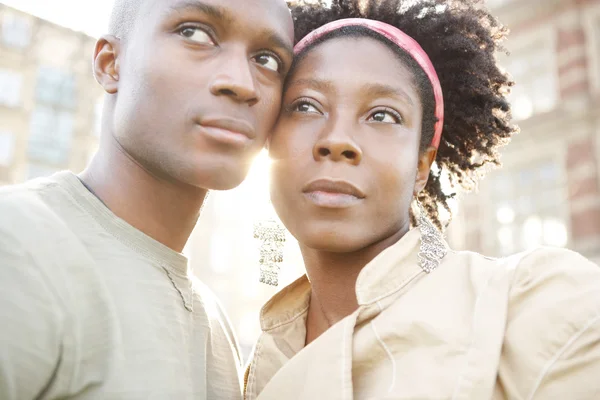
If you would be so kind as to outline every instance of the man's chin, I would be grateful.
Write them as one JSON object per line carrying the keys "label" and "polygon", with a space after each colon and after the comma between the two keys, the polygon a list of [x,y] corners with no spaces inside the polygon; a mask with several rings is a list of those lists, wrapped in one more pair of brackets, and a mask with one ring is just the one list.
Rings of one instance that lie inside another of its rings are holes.
{"label": "man's chin", "polygon": [[225,167],[209,170],[204,170],[197,174],[195,176],[189,183],[197,187],[209,190],[224,191],[233,189],[239,186],[245,179],[248,173],[249,168],[239,166],[236,168],[223,168]]}

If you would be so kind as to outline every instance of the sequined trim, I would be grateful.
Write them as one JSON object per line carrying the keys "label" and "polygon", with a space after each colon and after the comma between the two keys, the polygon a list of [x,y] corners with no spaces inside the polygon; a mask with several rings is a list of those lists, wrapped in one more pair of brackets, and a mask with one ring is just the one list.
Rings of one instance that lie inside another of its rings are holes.
{"label": "sequined trim", "polygon": [[430,273],[439,266],[440,262],[447,253],[447,249],[444,243],[443,237],[440,232],[427,217],[426,213],[421,204],[418,202],[419,214],[419,228],[421,235],[421,242],[418,255],[418,259],[419,265],[425,273]]}
{"label": "sequined trim", "polygon": [[254,228],[254,238],[261,240],[259,264],[260,264],[260,275],[259,282],[273,286],[278,286],[278,280],[280,264],[283,260],[283,250],[285,242],[285,229],[274,220],[267,220],[256,224]]}

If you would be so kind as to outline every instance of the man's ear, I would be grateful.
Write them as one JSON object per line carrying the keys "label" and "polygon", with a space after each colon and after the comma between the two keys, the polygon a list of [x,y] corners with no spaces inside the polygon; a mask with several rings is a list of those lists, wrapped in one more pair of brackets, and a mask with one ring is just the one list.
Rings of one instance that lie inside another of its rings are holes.
{"label": "man's ear", "polygon": [[119,62],[120,40],[114,36],[110,35],[107,35],[100,37],[96,43],[93,62],[93,69],[94,75],[97,81],[104,89],[108,94],[114,94],[118,92],[119,72]]}
{"label": "man's ear", "polygon": [[437,148],[430,146],[424,151],[419,155],[416,178],[414,188],[414,193],[418,193],[422,191],[425,187],[427,183],[429,176],[432,164],[436,158],[437,152]]}

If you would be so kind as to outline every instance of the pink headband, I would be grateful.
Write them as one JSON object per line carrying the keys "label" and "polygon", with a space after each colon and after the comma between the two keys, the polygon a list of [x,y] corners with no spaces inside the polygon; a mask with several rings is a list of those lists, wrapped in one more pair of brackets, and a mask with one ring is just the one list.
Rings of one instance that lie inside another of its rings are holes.
{"label": "pink headband", "polygon": [[383,36],[394,43],[399,47],[409,53],[427,75],[432,85],[435,101],[435,117],[438,119],[434,126],[434,135],[431,144],[433,147],[438,148],[441,138],[443,127],[444,112],[443,95],[440,83],[436,72],[428,56],[418,43],[413,39],[400,30],[393,26],[379,21],[357,18],[350,19],[341,19],[324,25],[305,36],[294,48],[294,53],[298,54],[311,44],[321,37],[335,30],[348,26],[363,26]]}

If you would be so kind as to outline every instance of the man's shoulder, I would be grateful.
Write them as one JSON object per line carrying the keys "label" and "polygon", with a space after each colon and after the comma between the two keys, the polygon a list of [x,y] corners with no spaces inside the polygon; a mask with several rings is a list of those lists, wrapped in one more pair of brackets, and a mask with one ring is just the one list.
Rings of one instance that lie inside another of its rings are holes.
{"label": "man's shoulder", "polygon": [[57,211],[56,203],[65,203],[61,208],[74,206],[67,199],[67,197],[57,181],[50,178],[43,178],[34,180],[21,184],[0,187],[0,235],[7,239],[11,237],[22,244],[29,242],[38,242],[43,238],[51,239],[61,230],[66,228],[65,222]]}
{"label": "man's shoulder", "polygon": [[212,290],[205,284],[201,280],[194,276],[190,279],[192,279],[192,283],[194,296],[196,301],[200,302],[204,308],[207,315],[210,319],[222,319],[224,316],[226,320],[227,317],[220,302],[218,298]]}
{"label": "man's shoulder", "polygon": [[203,309],[211,323],[211,327],[216,328],[223,333],[229,345],[234,351],[234,352],[241,363],[242,358],[238,342],[229,318],[218,298],[208,286],[203,283],[200,279],[194,277],[192,278],[194,291],[195,301],[202,305]]}
{"label": "man's shoulder", "polygon": [[0,207],[4,210],[8,207],[23,207],[32,206],[39,203],[47,193],[52,193],[53,191],[60,190],[60,180],[55,178],[61,174],[56,174],[58,175],[42,178],[33,179],[22,183],[0,186]]}
{"label": "man's shoulder", "polygon": [[51,213],[51,212],[44,198],[47,192],[55,189],[57,183],[49,179],[36,179],[25,183],[0,187],[0,218],[3,222],[0,226],[8,227],[5,223],[12,222],[18,222],[25,223],[28,221],[35,221],[40,215]]}

